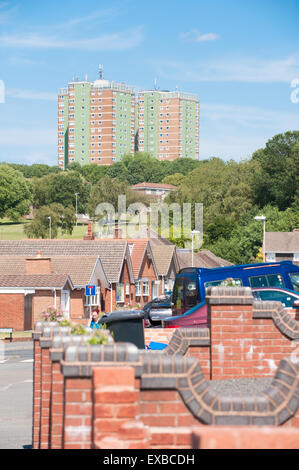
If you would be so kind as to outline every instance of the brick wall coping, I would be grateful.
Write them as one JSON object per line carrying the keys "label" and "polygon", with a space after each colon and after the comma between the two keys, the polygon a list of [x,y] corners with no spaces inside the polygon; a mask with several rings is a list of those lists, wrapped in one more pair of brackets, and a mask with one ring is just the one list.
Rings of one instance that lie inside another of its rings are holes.
{"label": "brick wall coping", "polygon": [[213,305],[252,305],[254,300],[251,289],[250,287],[238,287],[216,286],[211,286],[206,289],[206,300],[208,304]]}
{"label": "brick wall coping", "polygon": [[[59,326],[59,322],[39,322],[35,325],[35,329],[32,334],[34,340],[39,340],[41,348],[51,348],[53,339],[57,336],[61,338],[70,336],[71,331],[71,327],[67,326]],[[86,335],[93,336],[94,330],[88,327],[84,327],[85,331],[86,331]]]}
{"label": "brick wall coping", "polygon": [[93,334],[79,335],[64,335],[60,334],[62,335],[57,335],[52,338],[51,343],[49,347],[50,349],[50,358],[52,362],[58,362],[63,360],[65,351],[68,346],[86,344],[88,340],[92,339]]}
{"label": "brick wall coping", "polygon": [[34,340],[39,340],[42,335],[43,337],[43,331],[45,327],[55,327],[59,324],[56,322],[37,322],[32,333],[32,336]]}
{"label": "brick wall coping", "polygon": [[280,332],[287,337],[292,340],[299,340],[299,322],[293,318],[288,313],[282,306],[281,302],[259,301],[255,301],[253,304],[253,318],[258,319],[267,318],[272,319],[274,323]]}
{"label": "brick wall coping", "polygon": [[174,333],[170,340],[168,346],[164,350],[164,354],[169,355],[174,355],[178,354],[185,355],[188,347],[197,346],[210,346],[210,332],[209,328],[177,328]]}
{"label": "brick wall coping", "polygon": [[162,353],[138,350],[133,344],[123,343],[117,343],[109,346],[80,345],[67,347],[64,361],[61,361],[61,369],[64,376],[69,377],[91,377],[93,367],[102,366],[118,366],[122,364],[135,368],[135,376],[141,378],[140,387],[144,390],[177,390],[186,406],[196,419],[205,424],[226,425],[241,425],[278,426],[294,416],[299,406],[299,348],[293,352],[291,356],[282,360],[270,385],[265,391],[257,395],[245,394],[241,396],[225,395],[220,395],[211,388],[202,371],[199,361],[195,357],[173,356],[168,356]]}

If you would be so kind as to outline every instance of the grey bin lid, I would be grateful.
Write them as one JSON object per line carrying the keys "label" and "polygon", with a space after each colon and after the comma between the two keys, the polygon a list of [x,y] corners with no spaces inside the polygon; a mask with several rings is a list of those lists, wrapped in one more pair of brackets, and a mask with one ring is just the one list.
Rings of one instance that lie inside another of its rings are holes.
{"label": "grey bin lid", "polygon": [[105,314],[99,319],[98,323],[101,324],[109,324],[115,322],[129,321],[131,320],[144,319],[144,312],[142,311],[135,311],[137,310],[131,311],[126,310],[122,311],[116,311]]}

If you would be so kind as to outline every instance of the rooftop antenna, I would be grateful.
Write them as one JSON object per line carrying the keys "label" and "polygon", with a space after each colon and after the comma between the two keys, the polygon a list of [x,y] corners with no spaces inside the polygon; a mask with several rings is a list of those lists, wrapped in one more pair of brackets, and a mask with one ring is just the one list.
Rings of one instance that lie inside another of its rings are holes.
{"label": "rooftop antenna", "polygon": [[155,78],[154,81],[154,89],[157,90],[157,78]]}
{"label": "rooftop antenna", "polygon": [[88,77],[86,73],[85,76],[85,81],[87,82]]}
{"label": "rooftop antenna", "polygon": [[99,76],[100,80],[103,80],[103,66],[101,63],[99,66]]}

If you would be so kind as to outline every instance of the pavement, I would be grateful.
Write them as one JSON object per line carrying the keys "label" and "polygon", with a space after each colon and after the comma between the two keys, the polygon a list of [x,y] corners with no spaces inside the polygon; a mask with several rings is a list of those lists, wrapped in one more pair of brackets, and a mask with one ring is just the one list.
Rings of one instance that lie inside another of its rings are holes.
{"label": "pavement", "polygon": [[33,389],[33,342],[27,342],[5,343],[0,340],[0,449],[26,449],[31,447],[32,441],[32,411]]}

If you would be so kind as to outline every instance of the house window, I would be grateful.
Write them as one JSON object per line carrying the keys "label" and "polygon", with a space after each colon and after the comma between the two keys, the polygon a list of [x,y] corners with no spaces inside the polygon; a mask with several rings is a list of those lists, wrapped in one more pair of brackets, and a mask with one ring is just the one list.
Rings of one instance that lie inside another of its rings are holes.
{"label": "house window", "polygon": [[148,296],[149,294],[149,281],[146,279],[143,280],[142,289],[142,295],[144,296]]}
{"label": "house window", "polygon": [[125,293],[127,297],[130,293],[130,284],[128,283],[126,283],[126,288]]}
{"label": "house window", "polygon": [[140,296],[141,294],[141,281],[139,280],[137,280],[135,284],[135,294],[136,296]]}
{"label": "house window", "polygon": [[119,283],[119,284],[116,285],[116,301],[117,303],[121,303],[124,302],[124,284]]}

